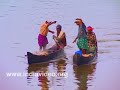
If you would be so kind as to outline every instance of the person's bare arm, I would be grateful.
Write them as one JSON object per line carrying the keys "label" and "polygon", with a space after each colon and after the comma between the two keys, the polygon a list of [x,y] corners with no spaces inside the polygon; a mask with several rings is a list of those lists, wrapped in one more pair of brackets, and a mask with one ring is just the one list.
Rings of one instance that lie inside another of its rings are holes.
{"label": "person's bare arm", "polygon": [[73,43],[75,43],[79,36],[81,32],[79,30],[77,36],[74,40]]}
{"label": "person's bare arm", "polygon": [[74,39],[73,43],[75,43],[78,38],[78,36]]}
{"label": "person's bare arm", "polygon": [[49,25],[55,24],[57,21],[52,21],[54,22],[49,22]]}
{"label": "person's bare arm", "polygon": [[54,31],[49,30],[50,33],[54,34]]}
{"label": "person's bare arm", "polygon": [[[49,26],[56,23],[56,21],[52,21],[54,22],[48,22],[48,26]],[[54,31],[50,30],[48,31],[51,32],[53,35],[54,33]]]}

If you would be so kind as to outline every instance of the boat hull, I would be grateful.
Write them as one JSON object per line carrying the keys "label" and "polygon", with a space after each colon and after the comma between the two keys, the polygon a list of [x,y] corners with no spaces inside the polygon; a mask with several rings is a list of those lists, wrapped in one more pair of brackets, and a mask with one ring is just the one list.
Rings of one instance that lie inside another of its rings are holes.
{"label": "boat hull", "polygon": [[30,52],[27,52],[28,64],[32,64],[37,63],[46,62],[52,60],[54,60],[61,56],[65,56],[64,51],[64,49],[59,49],[61,50],[55,50],[55,51],[50,53],[46,56],[47,55],[36,55]]}
{"label": "boat hull", "polygon": [[94,61],[97,57],[97,54],[92,55],[94,56],[85,57],[81,55],[77,54],[74,54],[73,59],[73,63],[78,65],[82,65],[89,64]]}

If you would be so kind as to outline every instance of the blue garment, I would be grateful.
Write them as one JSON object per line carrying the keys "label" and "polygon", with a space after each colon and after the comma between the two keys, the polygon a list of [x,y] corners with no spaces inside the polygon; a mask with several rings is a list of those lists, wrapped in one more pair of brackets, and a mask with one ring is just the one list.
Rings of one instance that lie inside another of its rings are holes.
{"label": "blue garment", "polygon": [[87,37],[86,27],[84,23],[83,23],[79,26],[78,31],[78,36],[76,37],[81,38]]}
{"label": "blue garment", "polygon": [[82,51],[80,50],[78,51],[76,51],[75,54],[77,54],[82,55]]}

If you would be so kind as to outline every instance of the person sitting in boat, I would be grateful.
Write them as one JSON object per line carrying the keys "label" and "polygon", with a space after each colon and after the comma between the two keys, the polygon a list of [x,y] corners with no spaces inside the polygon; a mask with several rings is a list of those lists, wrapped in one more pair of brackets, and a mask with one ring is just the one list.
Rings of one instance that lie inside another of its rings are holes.
{"label": "person sitting in boat", "polygon": [[[85,24],[83,23],[82,19],[80,19],[78,18],[76,19],[75,23],[76,23],[76,25],[78,25],[78,34],[74,41],[73,41],[73,43],[76,42],[76,40],[77,40],[77,45],[80,50],[82,50],[82,54],[86,54],[88,49],[87,32],[86,32],[86,27]],[[78,40],[77,39],[78,39]]]}
{"label": "person sitting in boat", "polygon": [[81,52],[83,51],[80,50],[78,51],[76,51],[74,57],[74,59],[76,55],[87,57],[92,56],[94,55],[92,53],[86,54]]}
{"label": "person sitting in boat", "polygon": [[56,42],[57,48],[57,50],[61,48],[63,48],[67,45],[66,40],[66,35],[64,31],[62,30],[62,26],[58,24],[56,27],[57,35],[55,35],[57,36],[53,35],[53,38],[57,38],[58,42],[57,44]]}
{"label": "person sitting in boat", "polygon": [[52,32],[50,33],[54,34],[54,32],[48,29],[49,26],[56,23],[56,21],[51,22],[45,21],[42,25],[41,23],[40,30],[38,37],[38,43],[40,47],[40,52],[43,48],[43,52],[46,48],[47,43],[48,45],[48,41],[47,36],[48,32]]}
{"label": "person sitting in boat", "polygon": [[97,52],[97,41],[95,33],[93,31],[94,28],[90,27],[92,26],[88,26],[87,28],[87,32],[88,46],[89,47],[88,51],[92,53]]}

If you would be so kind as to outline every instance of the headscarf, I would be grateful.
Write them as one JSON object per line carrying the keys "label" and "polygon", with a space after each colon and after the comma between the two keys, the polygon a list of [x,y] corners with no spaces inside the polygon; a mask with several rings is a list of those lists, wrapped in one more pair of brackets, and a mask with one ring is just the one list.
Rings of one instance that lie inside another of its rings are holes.
{"label": "headscarf", "polygon": [[88,26],[87,29],[87,31],[93,31],[91,30],[95,29],[90,26]]}

